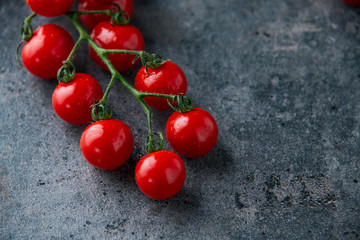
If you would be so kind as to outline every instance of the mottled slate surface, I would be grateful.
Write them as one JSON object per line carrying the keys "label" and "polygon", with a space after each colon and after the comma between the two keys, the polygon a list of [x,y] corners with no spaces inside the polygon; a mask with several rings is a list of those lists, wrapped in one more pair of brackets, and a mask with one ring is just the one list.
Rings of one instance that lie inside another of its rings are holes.
{"label": "mottled slate surface", "polygon": [[[14,51],[20,39],[19,30],[23,18],[31,12],[22,0],[0,0],[0,47],[0,239],[358,239],[360,235],[360,93],[360,10],[345,5],[339,0],[274,0],[270,1],[254,0],[194,0],[190,1],[134,0],[134,13],[132,23],[143,32],[147,51],[159,53],[177,63],[184,71],[188,79],[188,95],[192,97],[196,105],[210,111],[218,122],[220,133],[218,143],[211,153],[198,159],[184,159],[187,170],[187,179],[184,187],[178,195],[166,201],[155,201],[144,196],[137,187],[134,178],[134,167],[144,152],[146,121],[142,108],[125,89],[118,85],[110,92],[109,100],[113,105],[115,117],[130,125],[135,138],[134,152],[130,161],[116,171],[110,172],[95,169],[85,161],[79,148],[79,139],[85,126],[72,126],[61,121],[52,110],[51,96],[57,82],[38,79],[16,65]],[[104,88],[109,80],[109,75],[96,66],[89,58],[86,45],[82,45],[75,61],[79,72],[91,72]],[[34,20],[34,25],[52,22],[64,26],[76,37],[76,31],[64,17],[49,19],[39,17]],[[154,129],[163,130],[171,111],[163,113],[154,112]],[[124,74],[132,84],[137,69]]]}

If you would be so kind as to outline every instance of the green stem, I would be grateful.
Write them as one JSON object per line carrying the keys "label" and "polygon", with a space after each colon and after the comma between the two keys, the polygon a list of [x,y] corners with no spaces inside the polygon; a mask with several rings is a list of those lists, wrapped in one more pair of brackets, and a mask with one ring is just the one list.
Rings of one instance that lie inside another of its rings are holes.
{"label": "green stem", "polygon": [[139,95],[139,91],[136,90],[132,85],[128,83],[122,75],[115,70],[116,72],[117,78],[119,82],[135,96],[138,101],[140,101]]}
{"label": "green stem", "polygon": [[85,40],[84,39],[83,36],[80,35],[80,36],[73,47],[66,60],[64,61],[63,62],[63,66],[59,69],[57,74],[57,78],[59,82],[67,83],[73,80],[75,76],[76,71],[75,66],[72,61],[75,53],[81,42]]}
{"label": "green stem", "polygon": [[174,101],[177,95],[173,95],[163,94],[158,93],[142,92],[138,92],[138,94],[141,98],[148,97],[160,97],[165,98],[171,100],[173,100]]}
{"label": "green stem", "polygon": [[151,120],[152,114],[149,107],[148,106],[143,99],[138,99],[138,100],[144,109],[147,117],[148,131],[148,141],[153,141],[152,123]]}
{"label": "green stem", "polygon": [[147,118],[148,129],[147,136],[148,142],[146,150],[150,152],[156,151],[162,149],[164,141],[163,136],[161,132],[159,132],[159,139],[160,143],[158,147],[156,145],[156,141],[154,138],[154,134],[152,130],[152,124],[151,122],[152,114],[149,107],[145,102],[144,97],[161,97],[166,98],[170,100],[175,100],[176,95],[169,95],[165,94],[153,93],[141,92],[137,90],[130,84],[125,79],[115,68],[109,59],[107,55],[112,53],[125,54],[132,54],[137,55],[143,58],[153,59],[153,56],[144,51],[138,51],[122,49],[104,49],[98,46],[91,38],[87,32],[83,29],[78,20],[78,15],[85,14],[98,13],[99,11],[89,11],[85,12],[80,12],[68,13],[68,17],[78,31],[80,35],[79,39],[76,45],[80,43],[83,40],[87,42],[91,48],[95,51],[105,64],[108,68],[112,76],[103,97],[99,103],[106,105],[106,99],[108,95],[110,90],[114,84],[115,80],[117,80],[126,88],[132,93],[142,106],[146,114]]}
{"label": "green stem", "polygon": [[26,17],[24,21],[21,29],[21,33],[23,41],[27,41],[31,38],[33,33],[33,29],[31,25],[31,23],[32,19],[37,15],[34,13],[32,13],[32,14],[27,17]]}
{"label": "green stem", "polygon": [[144,53],[145,51],[128,50],[124,49],[104,49],[104,53],[108,54],[112,53],[123,54],[129,54],[140,55],[144,55]]}
{"label": "green stem", "polygon": [[[147,118],[148,129],[147,136],[147,143],[146,150],[149,154],[150,153],[163,149],[164,141],[164,137],[160,130],[157,135],[158,135],[159,139],[154,139],[154,134],[152,130],[152,121],[151,123],[152,114],[149,107],[145,102],[144,99],[138,96],[137,98],[140,103],[143,107],[145,111]],[[157,146],[157,142],[159,142],[158,144]]]}
{"label": "green stem", "polygon": [[93,14],[103,14],[112,15],[113,13],[114,12],[109,9],[105,10],[97,10],[81,11],[72,12],[70,11],[69,10],[68,15],[76,15],[74,14],[78,15]]}
{"label": "green stem", "polygon": [[21,28],[21,34],[22,40],[18,45],[16,49],[16,59],[20,67],[22,66],[22,64],[20,60],[18,52],[19,52],[20,47],[24,44],[32,37],[33,33],[33,29],[31,25],[31,21],[36,15],[37,14],[33,13],[32,14],[25,18]]}
{"label": "green stem", "polygon": [[153,60],[154,58],[153,56],[145,51],[130,50],[124,49],[104,49],[104,53],[111,54],[109,53],[124,54],[131,54],[138,55],[142,57],[145,57],[150,60]]}
{"label": "green stem", "polygon": [[106,101],[106,99],[110,91],[110,90],[115,82],[116,78],[116,77],[117,76],[113,75],[107,87],[107,89],[106,89],[102,99],[101,98],[100,102],[105,103]]}
{"label": "green stem", "polygon": [[71,12],[67,14],[67,16],[73,24],[79,33],[79,39],[83,39],[85,40],[89,38],[90,38],[89,34],[86,32],[78,21],[78,16],[79,16],[81,12],[78,12],[72,13]]}
{"label": "green stem", "polygon": [[36,15],[36,13],[33,13],[31,14],[27,17],[25,18],[24,23],[25,24],[30,24],[33,17],[34,18]]}
{"label": "green stem", "polygon": [[81,42],[85,40],[80,36],[76,42],[66,60],[66,61],[70,61],[68,62],[72,61],[74,55]]}

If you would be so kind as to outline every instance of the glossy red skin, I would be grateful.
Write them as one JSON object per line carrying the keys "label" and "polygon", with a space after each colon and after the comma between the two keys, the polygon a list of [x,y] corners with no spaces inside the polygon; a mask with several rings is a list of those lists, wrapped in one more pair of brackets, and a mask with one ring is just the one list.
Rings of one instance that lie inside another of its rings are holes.
{"label": "glossy red skin", "polygon": [[181,155],[187,157],[193,158],[202,156],[206,154],[212,150],[216,143],[218,136],[218,127],[216,122],[214,118],[206,111],[202,109],[194,107],[192,111],[186,113],[182,113],[174,112],[169,118],[166,125],[166,137],[169,144],[173,149]]}
{"label": "glossy red skin", "polygon": [[[111,26],[110,22],[101,22],[95,27],[91,33],[91,38],[101,47],[107,49],[121,49],[142,51],[145,47],[143,36],[137,28],[128,24],[124,25],[115,25]],[[133,63],[135,56],[134,54],[108,54],[108,58],[119,72],[123,72],[129,70],[135,66],[138,61]],[[91,47],[89,47],[90,53],[91,56],[96,63],[104,69],[108,70],[107,66],[103,62],[101,59]]]}
{"label": "glossy red skin", "polygon": [[66,30],[59,26],[54,24],[47,24],[38,27],[34,32],[32,37],[24,46],[22,50],[22,59],[23,63],[29,72],[41,78],[45,79],[56,78],[58,69],[62,66],[62,62],[66,60],[74,45],[74,42],[71,36]]}
{"label": "glossy red skin", "polygon": [[47,17],[53,17],[62,15],[69,10],[72,6],[74,2],[74,0],[25,0],[32,11],[42,16]]}
{"label": "glossy red skin", "polygon": [[[133,8],[133,1],[131,0],[81,0],[79,1],[78,10],[80,11],[101,10],[112,9],[117,11],[117,8],[113,5],[108,3],[110,2],[115,3],[119,5],[123,11],[126,11],[129,15],[130,18],[132,16]],[[105,21],[109,21],[111,20],[111,16],[104,14],[88,14],[84,15],[81,15],[80,17],[82,21],[89,29],[93,29],[98,23]]]}
{"label": "glossy red skin", "polygon": [[94,122],[85,129],[80,140],[80,148],[85,158],[89,163],[98,168],[108,170],[113,170],[119,167],[129,159],[132,153],[133,147],[133,136],[131,130],[125,123],[118,120],[114,120],[105,120]]}
{"label": "glossy red skin", "polygon": [[184,164],[181,158],[175,153],[171,151],[163,150],[145,155],[136,165],[135,174],[136,183],[142,192],[149,197],[158,200],[164,200],[172,197],[180,191],[184,184],[186,176],[186,172]]}
{"label": "glossy red skin", "polygon": [[[187,88],[187,81],[185,75],[181,69],[175,64],[169,61],[168,61],[159,67],[155,68],[148,68],[149,75],[147,76],[146,70],[144,66],[141,67],[136,76],[135,81],[135,86],[137,90],[144,92],[150,92],[166,94],[177,95],[181,93],[185,95]],[[157,97],[145,97],[144,99],[149,106],[151,106],[160,111],[166,110],[170,108],[165,98]]]}
{"label": "glossy red skin", "polygon": [[52,104],[55,111],[60,118],[67,122],[71,124],[84,124],[88,123],[92,121],[92,105],[94,104],[94,100],[98,101],[102,98],[103,94],[102,89],[97,80],[92,77],[91,75],[82,73],[76,73],[74,78],[71,82],[67,83],[59,83],[55,89],[52,96]]}
{"label": "glossy red skin", "polygon": [[360,0],[344,0],[342,1],[350,5],[356,6],[360,6]]}

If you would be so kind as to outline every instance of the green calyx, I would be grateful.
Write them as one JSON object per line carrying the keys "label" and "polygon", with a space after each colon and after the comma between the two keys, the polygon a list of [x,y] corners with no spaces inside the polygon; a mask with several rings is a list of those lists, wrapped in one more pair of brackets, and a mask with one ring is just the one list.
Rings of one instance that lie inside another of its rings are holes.
{"label": "green calyx", "polygon": [[20,67],[22,65],[18,55],[18,52],[21,46],[28,41],[32,37],[33,33],[33,29],[31,25],[31,19],[37,15],[34,13],[33,13],[27,17],[24,21],[21,28],[21,34],[22,40],[18,45],[16,49],[16,59]]}
{"label": "green calyx", "polygon": [[25,20],[24,22],[21,29],[21,34],[23,41],[27,41],[31,38],[33,33],[33,29],[30,23],[27,23]]}
{"label": "green calyx", "polygon": [[145,64],[144,66],[147,68],[156,68],[160,66],[166,62],[167,61],[169,60],[164,61],[161,55],[157,54],[150,54],[151,58],[148,58],[148,60]]}
{"label": "green calyx", "polygon": [[75,66],[71,61],[63,61],[63,66],[59,69],[57,73],[57,77],[58,81],[63,83],[67,83],[73,80],[75,76],[76,71]]}
{"label": "green calyx", "polygon": [[193,105],[191,98],[188,97],[184,95],[180,94],[174,97],[174,101],[177,102],[177,106],[176,107],[167,99],[168,104],[173,110],[178,112],[180,113],[184,113],[188,112],[192,110],[194,106]]}
{"label": "green calyx", "polygon": [[142,52],[143,53],[138,55],[134,58],[133,63],[138,59],[140,58],[141,60],[142,65],[145,67],[147,73],[147,77],[149,75],[148,68],[155,68],[159,67],[165,63],[166,61],[170,61],[168,60],[164,60],[161,55],[157,54],[149,54],[144,51]]}
{"label": "green calyx", "polygon": [[21,34],[23,41],[27,41],[31,38],[33,33],[33,29],[31,25],[31,19],[37,15],[34,13],[32,14],[26,18],[25,19],[22,25],[21,30]]}
{"label": "green calyx", "polygon": [[112,110],[110,105],[102,101],[98,102],[95,100],[94,99],[95,104],[92,107],[92,117],[93,121],[111,119],[112,115]]}
{"label": "green calyx", "polygon": [[111,25],[115,24],[122,25],[128,24],[130,20],[130,16],[129,15],[126,11],[120,9],[122,8],[118,5],[119,4],[114,3],[109,3],[116,7],[118,11],[116,12],[112,11],[111,18]]}
{"label": "green calyx", "polygon": [[[160,131],[157,133],[153,133],[153,134],[148,136],[146,150],[147,153],[150,153],[158,151],[163,149],[164,143],[164,136],[162,132]],[[154,138],[155,136],[155,140]]]}

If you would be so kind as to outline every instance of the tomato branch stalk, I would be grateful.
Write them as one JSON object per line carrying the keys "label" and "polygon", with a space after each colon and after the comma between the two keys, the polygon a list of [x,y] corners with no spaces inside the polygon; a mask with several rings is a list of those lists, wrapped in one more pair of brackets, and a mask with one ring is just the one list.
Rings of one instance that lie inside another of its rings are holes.
{"label": "tomato branch stalk", "polygon": [[[148,127],[147,136],[147,142],[146,151],[149,153],[163,149],[164,141],[164,136],[162,132],[154,133],[152,129],[152,114],[150,108],[143,98],[148,97],[159,97],[166,98],[169,104],[174,110],[182,112],[190,111],[193,106],[190,98],[180,95],[174,95],[155,93],[141,92],[135,89],[115,68],[109,59],[108,54],[118,53],[119,54],[131,54],[135,55],[134,62],[140,57],[142,64],[147,68],[154,68],[160,66],[164,63],[160,55],[154,54],[150,54],[144,51],[140,51],[121,49],[105,49],[98,46],[91,38],[81,25],[78,20],[79,15],[86,14],[103,13],[115,16],[113,11],[109,10],[102,10],[98,11],[72,12],[66,14],[79,33],[79,37],[73,49],[64,63],[63,67],[59,69],[58,75],[59,81],[64,78],[67,82],[70,78],[72,79],[75,73],[75,67],[71,62],[75,52],[81,42],[86,41],[102,60],[108,68],[112,77],[101,100],[93,105],[92,116],[94,121],[99,120],[107,119],[111,118],[112,114],[110,105],[106,103],[106,99],[116,80],[121,83],[124,87],[130,91],[139,102],[143,108],[146,114]],[[178,106],[176,109],[169,101],[178,102]],[[123,11],[118,11],[120,12],[116,17],[123,16]]]}

